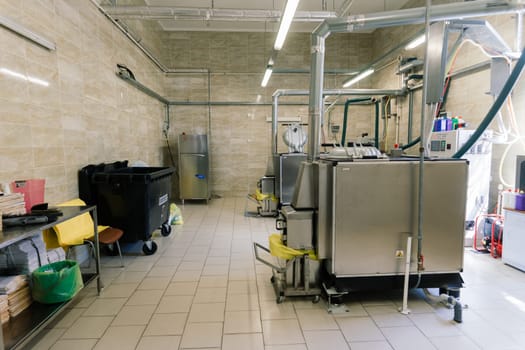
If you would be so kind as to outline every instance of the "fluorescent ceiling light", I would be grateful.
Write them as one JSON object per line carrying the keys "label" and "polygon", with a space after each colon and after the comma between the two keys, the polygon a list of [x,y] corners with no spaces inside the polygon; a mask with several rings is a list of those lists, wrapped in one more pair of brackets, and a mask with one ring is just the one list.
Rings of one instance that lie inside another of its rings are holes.
{"label": "fluorescent ceiling light", "polygon": [[281,18],[279,30],[274,45],[274,49],[278,51],[282,48],[289,29],[297,8],[299,0],[288,0],[286,4],[284,12]]}
{"label": "fluorescent ceiling light", "polygon": [[12,77],[27,81],[38,85],[45,86],[45,87],[49,86],[49,82],[33,77],[29,76],[10,70],[6,68],[0,68],[0,73],[11,76]]}
{"label": "fluorescent ceiling light", "polygon": [[425,34],[423,34],[419,36],[406,45],[405,48],[406,50],[410,50],[415,48],[419,46],[425,42],[426,41],[426,37]]}
{"label": "fluorescent ceiling light", "polygon": [[266,71],[265,72],[261,83],[261,87],[266,87],[268,83],[271,76],[272,72],[273,71],[271,67],[267,67]]}
{"label": "fluorescent ceiling light", "polygon": [[350,86],[374,73],[374,71],[373,67],[362,72],[355,77],[345,82],[343,85],[345,88]]}

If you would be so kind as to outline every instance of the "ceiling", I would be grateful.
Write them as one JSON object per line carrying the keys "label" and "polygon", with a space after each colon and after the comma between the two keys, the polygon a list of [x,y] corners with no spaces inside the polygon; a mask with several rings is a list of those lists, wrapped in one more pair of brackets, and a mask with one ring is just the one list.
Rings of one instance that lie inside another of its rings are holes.
{"label": "ceiling", "polygon": [[[285,0],[184,0],[143,0],[141,4],[137,5],[137,1],[132,1],[133,5],[129,5],[129,1],[108,0],[103,7],[112,17],[122,20],[130,19],[151,20],[156,21],[164,31],[217,31],[256,32],[277,31],[280,17],[285,4]],[[327,18],[394,10],[402,8],[409,0],[300,0],[294,21],[290,30],[296,32],[310,32],[321,22]]]}

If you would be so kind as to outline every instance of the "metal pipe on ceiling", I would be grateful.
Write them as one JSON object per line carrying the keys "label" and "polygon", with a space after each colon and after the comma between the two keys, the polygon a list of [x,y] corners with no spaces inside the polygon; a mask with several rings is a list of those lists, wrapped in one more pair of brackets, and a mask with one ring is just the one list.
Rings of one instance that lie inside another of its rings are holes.
{"label": "metal pipe on ceiling", "polygon": [[[279,97],[284,96],[307,96],[310,94],[310,90],[298,89],[277,89],[272,96],[272,131],[271,150],[272,154],[277,154],[278,134],[277,136],[278,122],[278,115]],[[325,89],[323,92],[323,96],[378,96],[382,95],[397,96],[405,95],[406,90],[380,89]]]}
{"label": "metal pipe on ceiling", "polygon": [[[168,20],[194,20],[217,21],[278,22],[281,17],[282,11],[278,10],[234,9],[186,8],[182,7],[160,6],[103,6],[104,10],[110,15],[120,18],[125,19]],[[335,18],[337,13],[329,11],[297,11],[294,17],[294,22],[321,22],[328,18]]]}
{"label": "metal pipe on ceiling", "polygon": [[[312,34],[311,53],[311,73],[309,107],[309,146],[307,159],[311,161],[319,157],[319,142],[322,111],[323,80],[325,48],[325,40],[332,33],[343,33],[361,30],[369,30],[386,27],[413,24],[422,24],[425,20],[427,11],[425,7],[383,12],[326,20],[316,28]],[[524,0],[479,0],[462,3],[456,3],[430,6],[428,19],[433,22],[447,20],[517,12],[524,11]]]}

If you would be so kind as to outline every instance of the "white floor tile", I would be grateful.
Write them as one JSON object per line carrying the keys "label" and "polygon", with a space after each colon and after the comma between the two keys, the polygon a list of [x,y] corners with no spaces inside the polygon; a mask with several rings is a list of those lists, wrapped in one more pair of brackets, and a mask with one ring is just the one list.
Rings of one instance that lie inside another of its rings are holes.
{"label": "white floor tile", "polygon": [[424,336],[414,325],[409,327],[402,327],[382,328],[381,330],[389,342],[395,350],[401,349],[406,350],[434,350],[435,348],[432,344],[429,339]]}
{"label": "white floor tile", "polygon": [[181,337],[179,336],[146,336],[141,338],[137,346],[136,350],[173,350],[178,349]]}
{"label": "white floor tile", "polygon": [[338,324],[336,322],[333,316],[325,310],[321,309],[298,309],[296,311],[297,315],[302,331],[319,330],[339,330]]}
{"label": "white floor tile", "polygon": [[383,327],[393,327],[406,326],[410,326],[414,325],[410,318],[400,313],[390,313],[388,314],[384,314],[372,315],[371,317],[378,327],[382,328]]}
{"label": "white floor tile", "polygon": [[259,310],[255,311],[228,311],[225,313],[224,328],[224,334],[245,333],[256,333],[262,331],[260,316]]}
{"label": "white floor tile", "polygon": [[224,322],[225,303],[205,303],[201,304],[193,303],[189,314],[188,323],[205,322]]}
{"label": "white floor tile", "polygon": [[201,270],[185,270],[183,271],[178,271],[174,274],[172,278],[172,282],[198,282],[200,278],[201,274]]}
{"label": "white floor tile", "polygon": [[433,337],[429,338],[430,340],[438,350],[480,350],[481,348],[476,345],[473,341],[466,336],[462,335],[455,336],[449,336]]}
{"label": "white floor tile", "polygon": [[199,287],[196,292],[194,299],[194,303],[209,303],[226,302],[226,287],[206,288],[201,288]]}
{"label": "white floor tile", "polygon": [[85,310],[85,309],[78,308],[75,308],[71,309],[67,309],[58,316],[57,317],[47,328],[69,328],[82,314]]}
{"label": "white floor tile", "polygon": [[264,350],[263,338],[261,333],[253,333],[251,334],[225,334],[223,337],[222,350]]}
{"label": "white floor tile", "polygon": [[94,350],[113,350],[117,349],[122,350],[134,350],[141,336],[145,326],[120,326],[118,327],[111,327],[107,329],[103,336],[95,346]]}
{"label": "white floor tile", "polygon": [[203,348],[207,347],[211,348],[215,347],[220,348],[222,341],[222,333],[223,323],[189,323],[185,329],[180,346],[183,348]]}
{"label": "white floor tile", "polygon": [[156,313],[176,313],[180,312],[185,313],[189,312],[192,304],[193,296],[163,296],[160,301],[157,308]]}
{"label": "white floor tile", "polygon": [[133,293],[138,286],[138,283],[129,283],[117,284],[113,283],[103,290],[100,296],[102,298],[129,298]]}
{"label": "white floor tile", "polygon": [[165,290],[167,287],[170,281],[170,277],[145,277],[140,284],[137,289],[140,290]]}
{"label": "white floor tile", "polygon": [[182,335],[184,330],[185,325],[187,320],[188,314],[184,313],[175,313],[171,314],[153,314],[150,320],[144,333],[144,336],[161,336]]}
{"label": "white floor tile", "polygon": [[380,330],[376,325],[370,318],[360,317],[348,317],[342,318],[336,318],[336,320],[345,337],[348,342],[373,341],[379,341],[384,340],[384,337]]}
{"label": "white floor tile", "polygon": [[259,300],[257,294],[237,294],[231,295],[229,294],[226,299],[226,311],[242,311],[255,310],[259,310]]}
{"label": "white floor tile", "polygon": [[86,310],[83,314],[83,316],[112,316],[118,314],[123,305],[127,302],[128,298],[102,298],[94,301]]}
{"label": "white floor tile", "polygon": [[125,283],[139,283],[143,280],[147,273],[147,269],[146,271],[139,271],[129,270],[129,267],[127,267],[125,272],[124,270],[118,277],[116,277],[113,283],[118,283],[116,284]]}
{"label": "white floor tile", "polygon": [[[409,318],[413,321],[414,325],[422,331],[425,336],[429,337],[441,337],[439,336],[448,337],[461,335],[461,331],[457,325],[457,323],[450,318],[446,319],[440,315],[436,314],[415,314],[413,315],[409,315]],[[452,313],[449,317],[453,317]]]}
{"label": "white floor tile", "polygon": [[97,339],[76,339],[74,340],[60,340],[55,343],[49,350],[90,350],[94,347],[97,342]]}
{"label": "white floor tile", "polygon": [[113,319],[113,317],[109,316],[103,317],[81,317],[75,321],[71,327],[62,335],[62,339],[79,339],[96,338],[100,338],[109,326]]}
{"label": "white floor tile", "polygon": [[153,266],[149,271],[147,275],[147,277],[167,277],[171,278],[174,274],[176,270],[176,267],[172,266]]}
{"label": "white floor tile", "polygon": [[265,345],[281,345],[300,344],[305,343],[298,321],[294,319],[288,320],[266,320],[262,322],[263,334]]}
{"label": "white floor tile", "polygon": [[338,330],[323,330],[319,331],[304,331],[304,335],[308,349],[311,350],[325,350],[329,349],[348,350],[350,349],[344,338],[343,334]]}
{"label": "white floor tile", "polygon": [[270,301],[260,301],[261,318],[262,320],[289,319],[298,319],[294,309],[293,304],[289,303],[284,303],[278,304],[274,300]]}
{"label": "white floor tile", "polygon": [[136,290],[127,301],[126,305],[157,305],[160,301],[163,294],[163,290]]}
{"label": "white floor tile", "polygon": [[228,285],[228,280],[227,275],[218,275],[216,276],[201,276],[200,280],[198,284],[199,288],[226,288]]}
{"label": "white floor tile", "polygon": [[265,350],[307,350],[306,344],[295,344],[291,345],[267,345],[265,348]]}
{"label": "white floor tile", "polygon": [[139,305],[137,306],[124,306],[120,311],[112,322],[112,326],[137,325],[147,325],[156,307],[155,305]]}
{"label": "white floor tile", "polygon": [[[240,294],[257,294],[258,290],[257,287],[257,283],[254,281],[230,281],[228,284],[228,289],[227,291],[228,295],[233,294],[231,295]],[[269,278],[268,281],[269,283]]]}
{"label": "white floor tile", "polygon": [[387,341],[378,341],[376,342],[351,342],[349,343],[351,350],[392,350],[392,348]]}
{"label": "white floor tile", "polygon": [[173,282],[168,285],[164,295],[168,296],[173,295],[187,295],[191,296],[195,295],[197,288],[197,287],[199,283],[197,282]]}

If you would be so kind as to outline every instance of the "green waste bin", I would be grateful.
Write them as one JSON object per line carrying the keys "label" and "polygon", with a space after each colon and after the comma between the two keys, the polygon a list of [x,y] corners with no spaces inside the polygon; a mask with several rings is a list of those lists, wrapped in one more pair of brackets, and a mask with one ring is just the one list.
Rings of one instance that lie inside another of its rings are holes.
{"label": "green waste bin", "polygon": [[41,303],[48,304],[63,302],[72,299],[83,286],[83,282],[79,266],[76,261],[64,260],[42,266],[33,271],[32,276],[32,284],[33,282],[32,293],[33,299]]}

